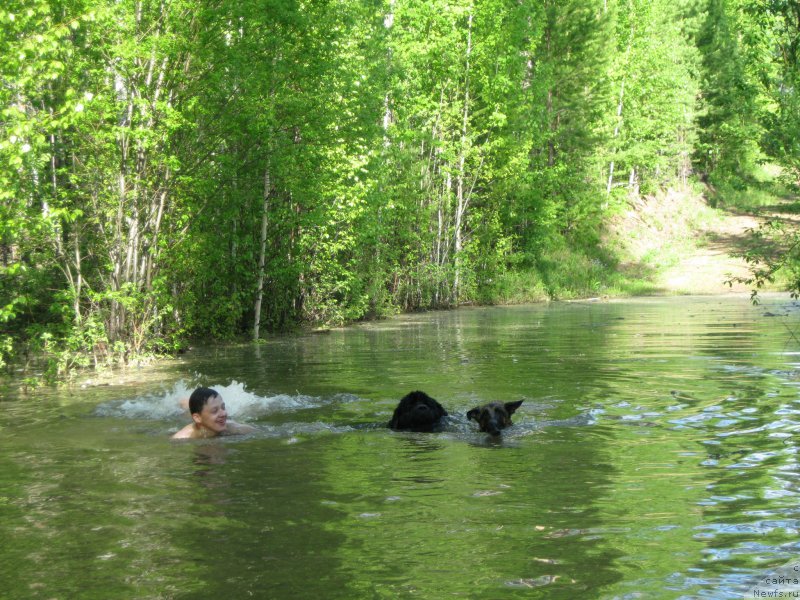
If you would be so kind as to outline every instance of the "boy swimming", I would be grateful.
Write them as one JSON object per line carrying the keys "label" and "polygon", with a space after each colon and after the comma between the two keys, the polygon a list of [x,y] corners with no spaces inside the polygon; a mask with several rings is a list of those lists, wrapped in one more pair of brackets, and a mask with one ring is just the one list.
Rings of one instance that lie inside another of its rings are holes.
{"label": "boy swimming", "polygon": [[171,439],[200,439],[226,435],[246,434],[256,431],[256,428],[229,420],[223,399],[214,389],[199,387],[191,395],[188,402],[188,408],[192,418],[192,423],[186,426],[173,435]]}

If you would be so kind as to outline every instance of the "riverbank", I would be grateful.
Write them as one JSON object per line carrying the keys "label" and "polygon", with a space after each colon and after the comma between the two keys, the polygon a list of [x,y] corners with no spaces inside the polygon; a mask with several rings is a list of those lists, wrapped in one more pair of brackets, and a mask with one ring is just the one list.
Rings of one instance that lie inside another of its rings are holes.
{"label": "riverbank", "polygon": [[[774,194],[763,200],[761,205],[715,208],[701,194],[670,190],[655,196],[632,198],[609,219],[596,256],[588,256],[566,248],[552,250],[534,272],[518,271],[507,273],[504,284],[495,289],[496,296],[484,299],[485,304],[514,304],[595,297],[612,298],[663,295],[722,295],[751,293],[753,286],[745,283],[751,276],[749,266],[742,256],[752,243],[752,232],[772,217],[797,222],[798,216],[793,209],[793,200]],[[180,357],[150,356],[131,361],[129,365],[104,365],[98,369],[70,369],[66,377],[47,377],[45,367],[17,369],[10,377],[22,389],[34,389],[46,382],[67,381],[82,387],[106,385],[140,377],[138,372],[180,360]],[[331,331],[324,329],[301,329],[286,335],[304,335]],[[763,288],[759,291],[783,291],[780,281]]]}
{"label": "riverbank", "polygon": [[[751,293],[754,286],[746,282],[753,276],[743,255],[753,244],[752,232],[774,216],[791,217],[791,202],[775,194],[759,198],[763,206],[754,201],[749,205],[712,207],[707,194],[688,188],[681,191],[670,189],[655,195],[630,197],[611,210],[596,248],[551,247],[541,254],[534,269],[506,272],[486,304],[520,304],[553,300],[569,300],[592,297],[619,298],[660,295],[714,295]],[[786,287],[779,282],[764,287],[759,291],[781,291]]]}
{"label": "riverbank", "polygon": [[[755,287],[747,281],[752,277],[751,268],[743,256],[753,245],[753,233],[770,219],[777,218],[797,222],[797,216],[792,209],[793,201],[785,198],[777,199],[766,206],[730,207],[712,208],[704,196],[670,190],[656,197],[639,198],[630,203],[630,209],[621,213],[612,219],[605,241],[623,258],[618,270],[636,282],[647,282],[648,289],[642,291],[648,295],[717,295],[751,293]],[[764,287],[759,291],[782,291],[785,287],[779,280]]]}

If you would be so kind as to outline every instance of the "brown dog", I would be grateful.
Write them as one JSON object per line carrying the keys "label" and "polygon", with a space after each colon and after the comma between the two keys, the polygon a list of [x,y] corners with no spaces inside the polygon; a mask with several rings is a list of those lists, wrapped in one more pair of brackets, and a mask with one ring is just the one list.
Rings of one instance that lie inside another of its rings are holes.
{"label": "brown dog", "polygon": [[512,425],[511,416],[521,405],[523,401],[502,403],[498,402],[492,402],[472,409],[467,412],[467,418],[478,422],[481,431],[494,436],[500,435],[502,429]]}

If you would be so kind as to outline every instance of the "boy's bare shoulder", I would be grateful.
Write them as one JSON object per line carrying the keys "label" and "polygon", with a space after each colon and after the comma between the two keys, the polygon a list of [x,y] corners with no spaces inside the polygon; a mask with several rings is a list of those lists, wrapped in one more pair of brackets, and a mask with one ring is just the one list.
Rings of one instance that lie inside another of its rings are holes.
{"label": "boy's bare shoulder", "polygon": [[258,430],[250,425],[238,423],[234,421],[228,420],[226,428],[226,433],[234,435],[242,435],[252,433]]}
{"label": "boy's bare shoulder", "polygon": [[172,435],[172,439],[191,439],[195,437],[194,432],[194,428],[192,424],[189,424],[174,434]]}

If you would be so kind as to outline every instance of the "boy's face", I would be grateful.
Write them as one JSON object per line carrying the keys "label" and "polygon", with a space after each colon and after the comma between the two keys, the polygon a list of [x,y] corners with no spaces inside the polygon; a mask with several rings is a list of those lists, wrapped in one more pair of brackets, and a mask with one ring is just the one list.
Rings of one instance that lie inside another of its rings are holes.
{"label": "boy's face", "polygon": [[224,402],[221,396],[212,396],[204,405],[200,413],[196,413],[192,414],[192,418],[197,425],[205,428],[216,434],[225,431],[227,424],[227,414]]}

